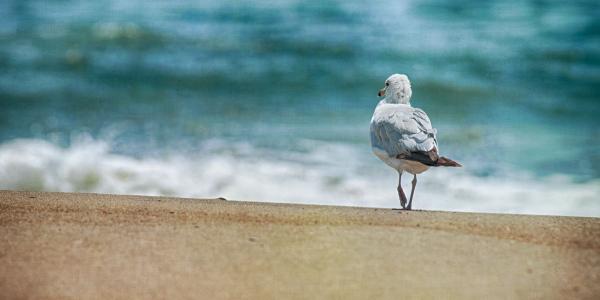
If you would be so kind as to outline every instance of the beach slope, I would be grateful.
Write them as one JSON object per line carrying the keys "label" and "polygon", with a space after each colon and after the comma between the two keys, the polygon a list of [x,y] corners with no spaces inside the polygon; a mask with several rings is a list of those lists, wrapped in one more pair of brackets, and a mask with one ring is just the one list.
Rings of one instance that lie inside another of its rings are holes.
{"label": "beach slope", "polygon": [[555,299],[600,297],[600,218],[587,218],[413,211],[409,212],[385,209],[297,205],[229,201],[87,194],[0,191],[0,299],[147,299],[158,298],[181,299],[334,299],[469,298],[532,298]]}

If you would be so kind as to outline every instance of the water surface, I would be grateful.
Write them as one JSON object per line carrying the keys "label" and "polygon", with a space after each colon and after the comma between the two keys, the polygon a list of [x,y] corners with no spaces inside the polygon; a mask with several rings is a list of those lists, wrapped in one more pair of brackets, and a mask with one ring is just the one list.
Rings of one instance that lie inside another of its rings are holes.
{"label": "water surface", "polygon": [[136,1],[3,1],[0,6],[0,187],[10,189],[80,191],[210,197],[219,196],[249,200],[397,207],[396,174],[370,153],[367,127],[384,79],[391,73],[407,73],[413,82],[413,105],[425,109],[438,129],[442,153],[461,162],[465,169],[434,169],[420,177],[416,208],[600,216],[600,91],[600,6],[593,1],[463,1],[448,3],[444,1],[378,1],[372,4],[355,1],[302,2],[178,1],[162,3]]}

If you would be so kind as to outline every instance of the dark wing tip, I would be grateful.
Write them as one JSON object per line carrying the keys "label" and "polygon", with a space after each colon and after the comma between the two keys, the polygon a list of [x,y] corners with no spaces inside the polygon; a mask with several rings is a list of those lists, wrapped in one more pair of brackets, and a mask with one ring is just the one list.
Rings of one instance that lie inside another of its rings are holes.
{"label": "dark wing tip", "polygon": [[407,154],[401,154],[396,156],[396,158],[401,159],[416,161],[424,164],[430,166],[462,167],[461,164],[451,159],[445,157],[441,157],[437,155],[437,149],[434,148],[433,150],[426,152],[411,152]]}
{"label": "dark wing tip", "polygon": [[436,163],[440,166],[457,167],[461,167],[463,166],[459,163],[451,159],[444,157],[439,157],[439,158]]}

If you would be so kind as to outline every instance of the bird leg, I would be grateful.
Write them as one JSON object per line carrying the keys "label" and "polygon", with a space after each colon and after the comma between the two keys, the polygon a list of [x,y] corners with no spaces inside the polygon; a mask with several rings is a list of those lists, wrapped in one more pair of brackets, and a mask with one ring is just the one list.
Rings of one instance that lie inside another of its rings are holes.
{"label": "bird leg", "polygon": [[398,187],[397,189],[402,209],[406,209],[406,205],[407,199],[405,194],[402,188],[401,184],[401,180],[402,172],[399,172],[399,180]]}
{"label": "bird leg", "polygon": [[407,210],[411,210],[412,208],[412,202],[415,189],[417,182],[417,178],[415,173],[413,180],[412,181],[412,187],[411,191],[410,198],[408,205],[406,208]]}

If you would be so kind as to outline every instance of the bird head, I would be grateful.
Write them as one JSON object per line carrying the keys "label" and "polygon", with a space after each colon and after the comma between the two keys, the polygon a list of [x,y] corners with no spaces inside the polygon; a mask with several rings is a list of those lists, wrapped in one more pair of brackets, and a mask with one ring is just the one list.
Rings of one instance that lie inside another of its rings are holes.
{"label": "bird head", "polygon": [[379,90],[378,96],[385,96],[386,102],[391,103],[395,103],[408,104],[412,95],[411,85],[407,75],[401,74],[394,74],[386,79],[385,84],[383,88]]}

